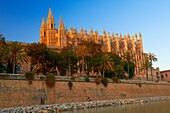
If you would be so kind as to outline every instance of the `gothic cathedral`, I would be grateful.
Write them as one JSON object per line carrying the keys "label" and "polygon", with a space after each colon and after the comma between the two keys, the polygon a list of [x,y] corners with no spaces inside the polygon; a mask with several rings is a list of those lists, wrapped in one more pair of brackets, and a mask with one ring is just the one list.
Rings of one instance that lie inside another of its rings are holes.
{"label": "gothic cathedral", "polygon": [[144,61],[144,57],[145,55],[143,52],[142,36],[140,32],[139,35],[135,34],[135,36],[125,35],[123,37],[121,33],[120,35],[112,33],[111,37],[110,34],[111,33],[106,33],[104,30],[102,35],[98,35],[98,31],[94,31],[94,33],[91,27],[89,35],[87,32],[88,31],[81,28],[80,31],[80,33],[78,33],[77,29],[73,29],[71,25],[70,30],[69,32],[68,29],[64,27],[64,24],[62,20],[62,17],[60,17],[60,20],[59,25],[57,30],[55,27],[55,23],[51,8],[49,10],[48,17],[46,23],[43,17],[42,22],[42,24],[40,28],[40,43],[43,43],[47,45],[47,47],[52,48],[59,48],[59,49],[70,44],[77,44],[83,40],[92,41],[102,44],[102,48],[104,52],[113,52],[119,54],[119,56],[123,57],[126,52],[130,52],[132,55],[133,61],[134,61],[136,66],[135,69],[135,75],[144,75],[145,72],[140,70],[140,68]]}

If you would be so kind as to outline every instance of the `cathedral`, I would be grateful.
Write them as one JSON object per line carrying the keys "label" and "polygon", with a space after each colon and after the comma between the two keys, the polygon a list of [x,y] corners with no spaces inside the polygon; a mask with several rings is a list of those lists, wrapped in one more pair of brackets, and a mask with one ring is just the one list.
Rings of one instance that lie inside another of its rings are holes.
{"label": "cathedral", "polygon": [[113,52],[119,54],[120,57],[123,57],[126,52],[130,52],[132,55],[133,60],[136,66],[135,69],[135,75],[143,75],[146,73],[145,72],[140,70],[140,68],[144,61],[144,55],[143,51],[142,36],[140,32],[138,35],[136,33],[134,36],[130,36],[129,34],[122,36],[122,34],[119,35],[117,34],[112,33],[111,35],[105,31],[104,30],[102,35],[98,35],[98,31],[93,31],[92,27],[88,35],[87,30],[81,28],[79,33],[77,30],[78,29],[73,29],[71,25],[70,30],[64,27],[64,23],[62,19],[62,17],[60,17],[59,25],[57,29],[55,27],[56,24],[55,23],[51,8],[49,11],[47,20],[46,22],[43,17],[42,22],[42,24],[40,28],[40,43],[43,43],[47,45],[47,47],[52,48],[61,49],[61,48],[70,44],[74,44],[76,45],[82,41],[82,40],[93,41],[96,43],[98,43],[102,44],[102,50],[105,52]]}

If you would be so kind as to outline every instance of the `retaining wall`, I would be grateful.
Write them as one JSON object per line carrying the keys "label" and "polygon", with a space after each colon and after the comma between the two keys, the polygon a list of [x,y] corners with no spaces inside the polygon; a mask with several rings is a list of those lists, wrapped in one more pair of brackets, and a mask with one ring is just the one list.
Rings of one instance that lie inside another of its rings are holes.
{"label": "retaining wall", "polygon": [[46,99],[44,104],[57,104],[69,102],[83,102],[87,100],[87,97],[90,97],[91,100],[111,100],[116,99],[131,98],[144,97],[165,96],[170,96],[170,84],[141,84],[140,88],[138,84],[113,83],[109,83],[107,88],[105,88],[102,84],[98,85],[92,82],[86,83],[88,82],[73,82],[73,86],[72,90],[69,90],[68,83],[69,82],[56,82],[55,87],[51,88],[47,87],[44,81],[35,81],[30,85],[28,81],[24,80],[0,80],[0,108],[10,107],[25,106],[35,105],[40,104],[41,97]]}

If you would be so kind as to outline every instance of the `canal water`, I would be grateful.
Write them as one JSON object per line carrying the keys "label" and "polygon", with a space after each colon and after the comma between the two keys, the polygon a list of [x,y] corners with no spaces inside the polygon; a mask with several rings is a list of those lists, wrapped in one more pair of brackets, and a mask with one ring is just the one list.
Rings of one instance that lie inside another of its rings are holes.
{"label": "canal water", "polygon": [[63,113],[170,113],[170,101],[165,101],[163,102],[158,102],[146,103],[132,104],[120,106],[111,106],[107,107],[93,108],[81,110],[71,111],[67,111]]}

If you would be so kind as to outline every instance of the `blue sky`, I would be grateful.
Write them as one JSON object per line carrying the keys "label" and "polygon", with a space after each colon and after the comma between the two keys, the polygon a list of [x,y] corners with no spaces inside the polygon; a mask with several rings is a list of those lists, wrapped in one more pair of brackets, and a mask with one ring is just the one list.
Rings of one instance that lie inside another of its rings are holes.
{"label": "blue sky", "polygon": [[39,33],[42,17],[47,18],[49,8],[52,8],[53,16],[55,17],[56,27],[58,27],[60,15],[61,17],[62,15],[65,27],[70,28],[70,24],[71,25],[79,30],[81,26],[89,32],[90,26],[94,30],[98,30],[101,35],[103,30],[112,33],[112,32],[124,35],[129,33],[131,35],[137,34],[141,31],[143,38],[144,52],[149,52],[154,53],[157,57],[159,61],[153,64],[156,67],[160,67],[161,71],[162,70],[170,69],[170,60],[169,62],[170,55],[169,48],[170,42],[170,0],[0,0],[0,32],[5,36],[6,40],[18,41],[27,42],[39,42]]}

